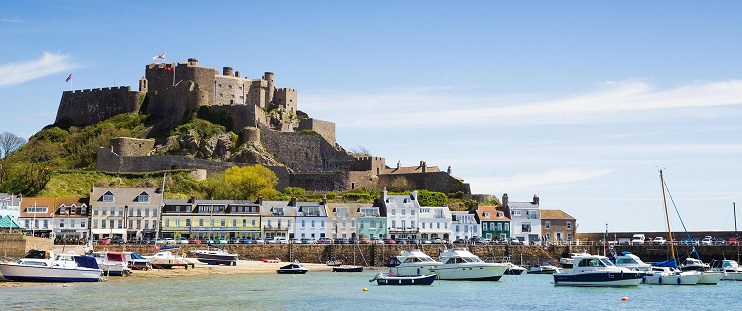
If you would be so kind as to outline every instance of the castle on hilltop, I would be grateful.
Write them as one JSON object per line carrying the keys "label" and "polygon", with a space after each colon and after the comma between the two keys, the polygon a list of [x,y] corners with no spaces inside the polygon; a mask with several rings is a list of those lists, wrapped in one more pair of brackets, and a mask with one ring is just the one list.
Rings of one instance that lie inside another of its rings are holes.
{"label": "castle on hilltop", "polygon": [[[262,147],[278,165],[267,165],[279,178],[279,190],[289,186],[319,191],[340,191],[363,187],[384,187],[401,177],[405,178],[410,188],[428,189],[433,191],[470,193],[469,185],[451,175],[451,170],[442,171],[421,161],[419,166],[390,168],[386,166],[384,157],[353,156],[336,143],[335,123],[310,118],[298,110],[297,90],[288,88],[275,88],[273,72],[265,72],[262,77],[255,79],[244,77],[231,67],[224,67],[221,74],[214,68],[199,66],[197,58],[189,58],[188,62],[172,63],[152,63],[147,65],[136,92],[128,86],[63,92],[54,124],[82,126],[98,123],[121,113],[141,113],[153,116],[166,126],[176,125],[192,112],[207,109],[209,113],[226,116],[231,126],[228,130],[240,134],[241,142],[226,142],[222,144],[253,144]],[[149,172],[171,170],[221,171],[231,166],[262,163],[250,157],[240,162],[215,161],[180,155],[153,156],[153,151],[156,147],[154,140],[121,137],[111,141],[110,145],[99,148],[96,170],[103,172]]]}

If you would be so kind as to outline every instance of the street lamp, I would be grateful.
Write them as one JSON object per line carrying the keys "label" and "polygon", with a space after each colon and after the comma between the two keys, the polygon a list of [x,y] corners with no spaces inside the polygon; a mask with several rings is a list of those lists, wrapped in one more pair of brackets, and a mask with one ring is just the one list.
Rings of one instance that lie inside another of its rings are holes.
{"label": "street lamp", "polygon": [[604,237],[604,256],[607,256],[607,243],[608,227],[608,223],[605,224],[606,228],[606,229]]}

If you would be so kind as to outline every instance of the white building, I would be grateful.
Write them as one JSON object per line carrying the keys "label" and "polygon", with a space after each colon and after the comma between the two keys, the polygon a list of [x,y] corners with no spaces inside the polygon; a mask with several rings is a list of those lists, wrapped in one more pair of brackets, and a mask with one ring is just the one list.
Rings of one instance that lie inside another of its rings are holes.
{"label": "white building", "polygon": [[452,215],[448,206],[443,206],[441,207],[421,207],[419,215],[420,239],[433,241],[437,238],[444,240],[451,240],[452,228]]}
{"label": "white building", "polygon": [[6,216],[10,216],[17,221],[20,217],[20,208],[22,197],[18,195],[14,195],[5,193],[0,193],[0,219]]}
{"label": "white building", "polygon": [[502,205],[504,206],[505,216],[511,219],[511,237],[515,237],[527,244],[536,244],[540,243],[541,237],[541,219],[539,207],[539,197],[535,194],[531,202],[510,202],[507,193],[504,193],[502,199]]}
{"label": "white building", "polygon": [[93,188],[90,196],[91,218],[91,230],[93,237],[99,238],[119,236],[126,240],[146,237],[152,239],[158,234],[161,208],[164,204],[161,189],[157,188]]}
{"label": "white building", "polygon": [[460,240],[468,240],[473,237],[481,237],[481,232],[479,224],[477,222],[475,213],[467,211],[451,211],[453,232],[452,230],[452,241]]}
{"label": "white building", "polygon": [[411,239],[420,239],[419,215],[420,207],[418,200],[418,192],[414,191],[409,195],[388,195],[386,189],[382,193],[380,200],[383,207],[386,211],[387,215],[388,237],[392,239],[404,238]]}
{"label": "white building", "polygon": [[296,216],[294,232],[294,238],[302,239],[303,238],[310,238],[317,239],[326,237],[328,228],[328,217],[325,205],[325,202],[296,202]]}

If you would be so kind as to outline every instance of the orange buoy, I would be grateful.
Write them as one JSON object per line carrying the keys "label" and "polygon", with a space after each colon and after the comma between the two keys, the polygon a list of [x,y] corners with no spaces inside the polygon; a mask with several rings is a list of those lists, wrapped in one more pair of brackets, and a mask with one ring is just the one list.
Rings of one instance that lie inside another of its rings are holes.
{"label": "orange buoy", "polygon": [[629,299],[629,298],[625,296],[620,299],[623,301],[628,301]]}
{"label": "orange buoy", "polygon": [[362,287],[362,291],[366,292],[367,290],[368,292],[368,289],[364,287],[363,289]]}

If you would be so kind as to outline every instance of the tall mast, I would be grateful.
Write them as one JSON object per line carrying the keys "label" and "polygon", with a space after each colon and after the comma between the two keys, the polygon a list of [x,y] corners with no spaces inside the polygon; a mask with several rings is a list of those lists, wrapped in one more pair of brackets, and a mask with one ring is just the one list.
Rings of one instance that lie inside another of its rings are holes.
{"label": "tall mast", "polygon": [[662,169],[659,170],[660,174],[661,182],[663,198],[663,202],[666,216],[667,227],[669,238],[671,256],[672,260],[676,258],[675,253],[671,228],[670,226],[669,215],[667,207],[666,197],[665,192],[665,186]]}

